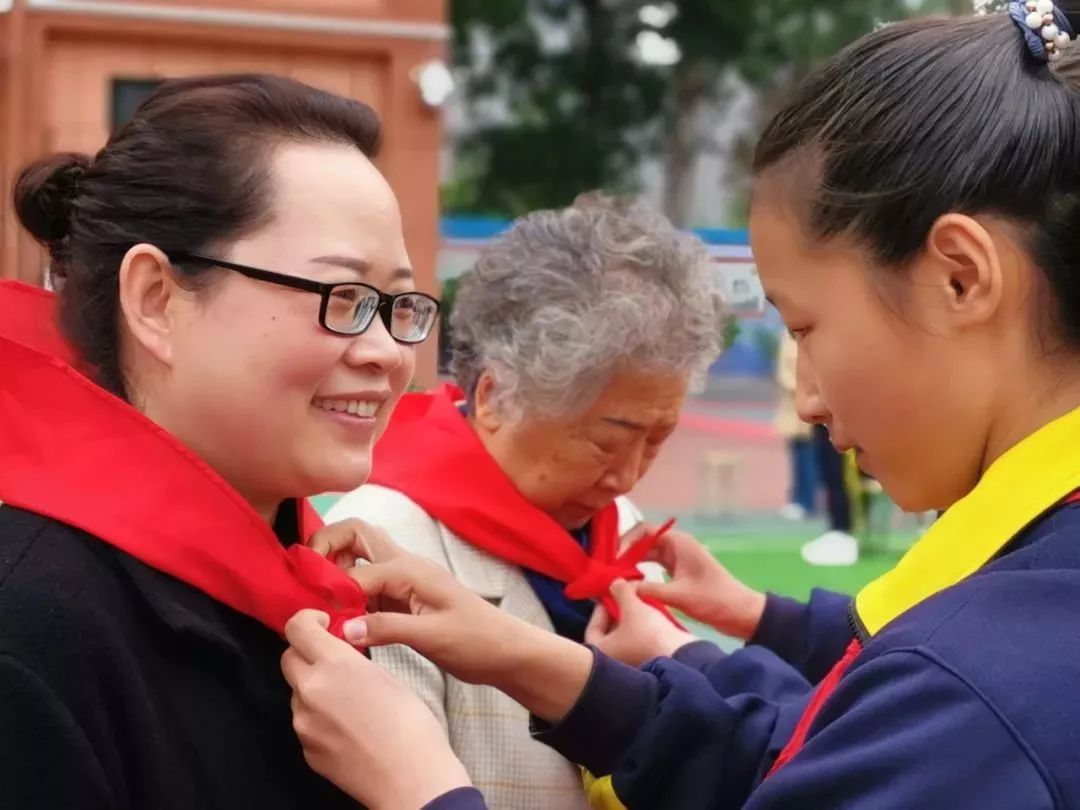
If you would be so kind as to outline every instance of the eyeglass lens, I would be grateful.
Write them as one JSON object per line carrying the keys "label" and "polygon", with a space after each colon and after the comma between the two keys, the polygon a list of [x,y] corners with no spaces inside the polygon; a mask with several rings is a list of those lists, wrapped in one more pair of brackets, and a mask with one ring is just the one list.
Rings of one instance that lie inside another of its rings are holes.
{"label": "eyeglass lens", "polygon": [[[378,312],[380,300],[377,291],[361,285],[341,285],[335,287],[328,300],[325,318],[326,326],[334,331],[346,334],[357,334],[366,330]],[[426,338],[435,320],[436,304],[421,294],[408,293],[397,296],[394,301],[390,319],[390,332],[392,337],[403,342],[419,342]]]}

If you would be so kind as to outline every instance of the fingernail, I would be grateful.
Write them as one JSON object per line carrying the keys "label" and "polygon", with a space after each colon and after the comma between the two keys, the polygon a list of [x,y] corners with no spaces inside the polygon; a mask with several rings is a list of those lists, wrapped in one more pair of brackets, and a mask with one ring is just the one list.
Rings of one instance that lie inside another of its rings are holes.
{"label": "fingernail", "polygon": [[345,640],[351,643],[361,643],[366,639],[368,630],[366,619],[361,618],[357,618],[346,621],[343,625],[343,632]]}

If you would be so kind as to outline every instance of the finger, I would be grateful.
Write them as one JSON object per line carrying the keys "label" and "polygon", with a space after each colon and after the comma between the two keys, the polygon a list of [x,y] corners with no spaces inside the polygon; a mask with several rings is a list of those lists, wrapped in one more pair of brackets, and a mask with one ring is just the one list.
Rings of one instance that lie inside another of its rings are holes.
{"label": "finger", "polygon": [[354,546],[358,533],[358,521],[349,519],[324,526],[314,533],[307,544],[310,548],[325,557],[331,557]]}
{"label": "finger", "polygon": [[677,537],[670,532],[668,532],[658,538],[655,545],[646,556],[647,561],[659,563],[669,574],[673,574],[677,563],[678,555],[677,551],[678,543]]}
{"label": "finger", "polygon": [[286,680],[294,691],[298,688],[299,680],[311,665],[306,661],[303,658],[294,648],[289,647],[281,657],[281,669]]}
{"label": "finger", "polygon": [[585,640],[587,643],[594,644],[610,633],[612,623],[610,614],[602,604],[598,604],[593,613],[587,626],[585,634]]}
{"label": "finger", "polygon": [[351,644],[375,647],[396,644],[402,644],[410,647],[424,655],[428,655],[436,645],[445,641],[445,625],[440,629],[440,622],[434,621],[432,616],[414,615],[398,613],[379,612],[346,622],[343,628],[345,639]]}
{"label": "finger", "polygon": [[370,562],[387,562],[393,559],[403,556],[406,552],[394,543],[386,531],[379,527],[358,519],[352,521],[355,525],[355,542],[352,550],[358,556]]}
{"label": "finger", "polygon": [[303,610],[294,615],[285,626],[285,637],[289,644],[306,662],[311,663],[341,653],[342,649],[351,651],[350,645],[331,635],[327,629],[329,625],[329,616],[325,613],[313,610]]}
{"label": "finger", "polygon": [[638,595],[638,583],[633,583],[620,579],[614,582],[611,587],[611,593],[619,607],[621,613],[625,614],[627,611],[635,609],[639,605],[643,604]]}
{"label": "finger", "polygon": [[424,608],[439,608],[465,590],[445,572],[427,561],[412,555],[406,555],[384,563],[376,563],[352,569],[349,574],[369,597],[381,604],[390,601],[396,603],[396,609],[417,612]]}
{"label": "finger", "polygon": [[658,600],[665,603],[670,603],[678,598],[678,585],[673,582],[664,582],[642,581],[637,588],[637,595],[641,598],[650,598]]}

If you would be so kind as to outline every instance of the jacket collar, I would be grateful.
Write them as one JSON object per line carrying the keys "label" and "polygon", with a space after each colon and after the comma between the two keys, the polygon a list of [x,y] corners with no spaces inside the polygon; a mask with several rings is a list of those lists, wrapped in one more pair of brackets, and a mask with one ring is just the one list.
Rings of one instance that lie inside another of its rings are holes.
{"label": "jacket collar", "polygon": [[871,637],[895,618],[926,599],[974,574],[1001,554],[1021,534],[1080,488],[1080,408],[1046,425],[1014,446],[993,463],[969,494],[949,508],[893,569],[866,587],[855,598],[855,612],[859,621]]}

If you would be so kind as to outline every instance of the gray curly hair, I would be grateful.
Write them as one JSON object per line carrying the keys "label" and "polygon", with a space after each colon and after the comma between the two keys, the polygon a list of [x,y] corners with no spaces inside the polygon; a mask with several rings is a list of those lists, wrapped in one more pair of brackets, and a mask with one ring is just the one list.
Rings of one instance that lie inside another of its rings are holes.
{"label": "gray curly hair", "polygon": [[471,394],[485,370],[494,375],[494,405],[511,419],[529,414],[562,415],[589,408],[618,369],[637,368],[686,374],[692,384],[700,379],[722,349],[724,309],[706,248],[700,240],[673,227],[669,221],[638,200],[591,194],[583,195],[566,209],[539,211],[520,218],[484,250],[472,272],[461,281],[451,319],[452,369],[459,385]]}

